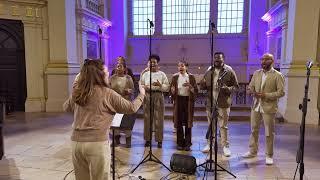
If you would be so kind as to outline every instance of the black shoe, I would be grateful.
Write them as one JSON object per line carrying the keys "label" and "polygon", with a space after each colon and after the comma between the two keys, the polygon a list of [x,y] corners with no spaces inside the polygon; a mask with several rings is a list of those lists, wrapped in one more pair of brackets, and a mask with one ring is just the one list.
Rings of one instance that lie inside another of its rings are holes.
{"label": "black shoe", "polygon": [[190,146],[187,146],[185,147],[184,148],[185,151],[190,151]]}
{"label": "black shoe", "polygon": [[115,142],[112,143],[112,147],[114,145],[116,148],[120,143],[120,135],[116,135],[115,138]]}
{"label": "black shoe", "polygon": [[130,137],[126,137],[126,148],[131,148],[131,135]]}
{"label": "black shoe", "polygon": [[150,141],[146,141],[145,143],[145,147],[149,147],[151,144],[151,142]]}
{"label": "black shoe", "polygon": [[162,142],[158,142],[158,143],[157,147],[160,148],[162,148]]}

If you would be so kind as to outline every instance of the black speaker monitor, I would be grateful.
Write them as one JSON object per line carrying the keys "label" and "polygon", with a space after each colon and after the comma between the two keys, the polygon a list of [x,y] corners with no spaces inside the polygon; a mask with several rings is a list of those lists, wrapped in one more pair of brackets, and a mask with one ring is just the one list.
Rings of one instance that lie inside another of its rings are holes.
{"label": "black speaker monitor", "polygon": [[170,161],[170,167],[172,171],[187,174],[194,174],[196,171],[196,166],[197,168],[196,161],[195,157],[189,155],[179,154],[173,154]]}

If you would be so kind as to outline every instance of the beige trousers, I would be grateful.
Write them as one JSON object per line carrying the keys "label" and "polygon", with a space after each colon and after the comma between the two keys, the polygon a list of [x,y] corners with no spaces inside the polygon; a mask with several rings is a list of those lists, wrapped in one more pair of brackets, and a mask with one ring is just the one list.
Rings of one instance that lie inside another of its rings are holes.
{"label": "beige trousers", "polygon": [[149,141],[150,137],[150,135],[149,128],[152,127],[155,132],[155,141],[158,142],[162,142],[163,138],[164,115],[164,98],[163,93],[159,92],[152,92],[152,101],[153,107],[154,105],[153,112],[152,121],[153,125],[150,125],[150,94],[146,93],[143,104],[144,114],[144,140]]}
{"label": "beige trousers", "polygon": [[257,154],[258,150],[259,138],[259,133],[261,121],[262,118],[264,122],[265,132],[265,144],[266,148],[265,153],[267,156],[272,157],[273,155],[274,136],[275,134],[275,113],[262,113],[252,110],[251,113],[251,132],[249,144],[250,152],[253,154]]}
{"label": "beige trousers", "polygon": [[71,145],[72,147],[72,158],[76,180],[111,180],[110,171],[111,155],[110,146],[108,141],[98,142],[78,142],[72,141]]}
{"label": "beige trousers", "polygon": [[[230,108],[218,108],[218,124],[220,128],[221,142],[222,147],[227,147],[229,146],[228,135],[228,123],[230,111]],[[207,108],[206,113],[207,111],[207,117],[208,123],[210,126],[210,124],[212,117],[210,110],[210,108]],[[213,136],[214,138],[215,128],[215,119],[213,119],[213,126],[212,133],[213,131]],[[208,141],[209,143],[209,139],[208,137]]]}

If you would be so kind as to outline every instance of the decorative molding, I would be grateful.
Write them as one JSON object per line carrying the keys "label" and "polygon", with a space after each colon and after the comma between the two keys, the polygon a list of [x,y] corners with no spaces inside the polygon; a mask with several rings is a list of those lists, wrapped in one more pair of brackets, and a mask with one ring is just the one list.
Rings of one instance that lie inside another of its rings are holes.
{"label": "decorative molding", "polygon": [[75,74],[79,73],[80,67],[80,65],[79,64],[65,63],[49,63],[46,67],[45,74],[48,75],[64,75]]}
{"label": "decorative molding", "polygon": [[280,1],[276,3],[273,7],[270,8],[268,12],[264,14],[261,18],[263,21],[268,22],[270,32],[275,30],[273,29],[286,28],[287,24],[288,8],[288,0],[280,0]]}
{"label": "decorative molding", "polygon": [[47,1],[41,0],[4,0],[0,2],[0,14],[1,18],[12,19],[16,19],[21,20],[25,22],[32,23],[43,24],[42,19],[43,21],[42,13],[43,9],[47,6]]}
{"label": "decorative molding", "polygon": [[31,6],[29,5],[38,5],[43,6],[47,4],[47,0],[3,0],[9,2],[16,4],[27,5]]}
{"label": "decorative molding", "polygon": [[[209,34],[197,35],[154,35],[152,36],[153,40],[185,40],[204,39],[208,39],[210,38],[210,34],[208,33]],[[249,35],[245,34],[214,34],[214,39],[232,39],[236,38],[241,39],[247,39]],[[146,40],[150,37],[146,36],[130,36],[129,34],[128,39],[133,40]]]}
{"label": "decorative molding", "polygon": [[97,29],[98,26],[100,26],[103,32],[103,34],[104,38],[108,38],[107,33],[107,28],[111,26],[113,26],[112,25],[111,21],[105,19],[100,16],[98,16],[87,9],[77,8],[76,11],[78,20],[77,21],[77,29],[81,31],[85,31],[89,33],[91,33],[98,34]]}

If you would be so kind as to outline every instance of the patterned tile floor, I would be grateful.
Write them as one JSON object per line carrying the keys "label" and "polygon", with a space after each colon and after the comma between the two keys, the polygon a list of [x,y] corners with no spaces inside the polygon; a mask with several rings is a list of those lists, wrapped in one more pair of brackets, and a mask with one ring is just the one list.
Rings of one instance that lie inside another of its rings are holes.
{"label": "patterned tile floor", "polygon": [[[73,172],[69,173],[73,168],[71,160],[70,136],[71,130],[72,116],[67,114],[57,113],[16,113],[7,117],[4,128],[5,157],[0,162],[0,180],[18,179],[33,180],[60,180],[65,179],[70,180],[74,179]],[[230,148],[232,152],[232,156],[227,158],[221,155],[221,148],[219,148],[218,155],[218,164],[236,175],[237,179],[246,180],[264,179],[271,180],[293,179],[294,173],[296,166],[296,154],[299,138],[299,124],[277,124],[276,129],[276,140],[274,160],[275,164],[271,166],[265,166],[263,129],[261,129],[260,146],[260,151],[257,158],[249,159],[242,159],[240,155],[247,151],[249,132],[249,121],[246,122],[231,122],[229,127],[230,131]],[[116,148],[116,173],[117,179],[139,179],[138,176],[148,179],[203,179],[204,172],[203,168],[198,168],[195,175],[189,176],[177,173],[171,173],[162,166],[150,161],[142,165],[132,174],[128,173],[145,157],[149,150],[144,148],[143,133],[143,121],[138,119],[136,122],[133,133],[132,146],[131,150],[122,146]],[[194,156],[197,160],[197,164],[203,163],[208,156],[200,151],[206,143],[204,136],[207,128],[207,122],[194,122],[191,152],[180,151],[176,150],[175,139],[171,121],[165,121],[165,126],[163,148],[159,150],[154,142],[153,149],[154,155],[162,161],[166,166],[170,167],[170,159],[173,153],[188,154]],[[311,180],[315,180],[320,179],[320,126],[307,126],[306,130],[304,163],[305,161],[305,174],[304,179]],[[217,179],[235,179],[230,175],[223,171],[217,171]],[[214,179],[214,173],[208,173],[205,179]],[[300,178],[298,173],[296,179]],[[124,143],[124,139],[120,140]]]}

